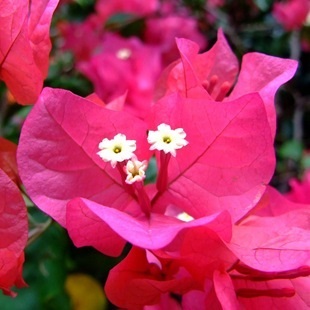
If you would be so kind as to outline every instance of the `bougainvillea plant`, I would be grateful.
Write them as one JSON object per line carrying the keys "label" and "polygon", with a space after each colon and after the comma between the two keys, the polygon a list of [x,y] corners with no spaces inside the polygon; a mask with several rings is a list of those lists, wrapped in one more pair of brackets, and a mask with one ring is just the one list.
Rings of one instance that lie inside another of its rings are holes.
{"label": "bougainvillea plant", "polygon": [[295,178],[290,180],[289,184],[290,184],[291,189],[286,195],[286,197],[292,201],[299,203],[309,204],[310,200],[309,194],[310,188],[310,169],[306,170],[302,179],[302,180],[295,179]]}
{"label": "bougainvillea plant", "polygon": [[[234,221],[238,221],[253,207],[262,195],[274,169],[274,155],[270,130],[262,100],[257,94],[247,95],[223,107],[212,101],[183,98],[176,94],[164,98],[154,106],[150,120],[146,122],[122,111],[112,111],[63,90],[45,89],[25,123],[20,141],[18,155],[21,176],[28,192],[36,204],[55,219],[68,228],[73,239],[79,243],[86,242],[104,243],[102,236],[94,233],[97,228],[89,223],[125,230],[119,234],[141,247],[150,238],[157,238],[147,247],[156,247],[161,238],[152,237],[153,230],[146,234],[144,240],[142,234],[134,236],[134,230],[129,230],[129,220],[148,231],[149,223],[154,221],[154,229],[162,230],[167,220],[167,228],[173,234],[172,223],[179,225],[179,221],[168,213],[178,210],[198,219],[228,210]],[[159,170],[156,184],[142,185],[147,163],[151,157],[152,153],[156,153]],[[106,239],[106,247],[116,247],[118,243],[113,243]],[[82,225],[94,232],[83,233]],[[144,176],[129,181],[136,173]],[[39,118],[45,121],[35,124],[31,121]],[[238,175],[232,171],[241,169],[243,173]],[[84,216],[86,211],[95,217],[92,221],[90,215]],[[234,143],[230,145],[229,140],[232,135]],[[31,140],[32,148],[27,147]],[[102,221],[98,221],[97,217],[102,217]],[[123,225],[122,221],[127,221],[127,225]]]}
{"label": "bougainvillea plant", "polygon": [[[162,95],[149,111],[148,117],[141,119],[120,109],[108,109],[94,96],[85,99],[61,89],[45,89],[27,119],[22,131],[18,152],[18,160],[22,181],[35,204],[66,228],[76,246],[91,245],[107,255],[119,256],[127,240],[141,250],[133,248],[127,259],[134,265],[126,265],[126,260],[111,273],[106,289],[112,301],[120,307],[138,307],[172,301],[161,293],[184,295],[184,303],[191,304],[186,296],[197,293],[209,305],[242,305],[242,298],[266,296],[270,298],[294,296],[295,291],[285,284],[266,290],[270,280],[302,277],[309,275],[307,243],[308,231],[305,226],[306,210],[297,208],[291,216],[291,205],[283,204],[283,213],[271,214],[271,205],[279,202],[279,198],[267,186],[274,169],[273,137],[275,132],[273,99],[276,89],[291,76],[296,68],[296,62],[258,54],[248,55],[242,67],[238,82],[234,89],[237,95],[231,95],[222,102],[231,86],[224,91],[222,86],[228,84],[229,75],[225,71],[233,72],[229,84],[235,79],[237,64],[232,60],[232,69],[214,59],[223,59],[223,53],[234,59],[220,31],[219,41],[211,53],[202,55],[203,63],[208,63],[211,76],[209,81],[199,79],[195,70],[200,62],[194,42],[177,40],[182,60],[168,69],[158,85]],[[255,85],[246,77],[252,69],[251,58],[268,66],[267,73],[257,73],[260,77]],[[148,164],[155,160],[158,169],[156,182],[147,184]],[[137,300],[134,292],[143,287],[147,297]],[[124,265],[129,275],[116,271]],[[256,277],[260,278],[263,286],[255,286]],[[278,230],[288,229],[285,234],[278,236]],[[214,255],[207,254],[212,247]],[[222,256],[224,261],[213,259]],[[290,218],[300,219],[291,223]],[[197,66],[192,58],[198,58]],[[243,92],[237,92],[243,84]],[[214,90],[220,93],[212,97]],[[218,81],[225,76],[226,81]]]}
{"label": "bougainvillea plant", "polygon": [[[182,237],[161,250],[153,251],[144,250],[133,247],[127,257],[118,265],[111,270],[105,288],[107,296],[113,303],[122,308],[129,308],[142,309],[145,304],[153,304],[165,310],[170,300],[165,297],[170,294],[182,300],[182,309],[192,309],[196,307],[218,309],[237,309],[248,308],[259,309],[263,306],[268,307],[272,304],[279,308],[285,308],[290,309],[296,306],[300,309],[306,309],[309,305],[310,300],[308,294],[310,268],[309,264],[309,249],[307,245],[309,236],[307,220],[309,212],[307,206],[294,204],[285,199],[273,188],[269,187],[254,212],[238,224],[232,226],[232,236],[229,242],[225,242],[212,228],[203,226],[193,228],[184,232]],[[226,229],[230,225],[228,220],[225,224]]]}
{"label": "bougainvillea plant", "polygon": [[[159,75],[161,68],[160,55],[157,47],[144,45],[138,38],[131,38],[127,39],[112,33],[107,33],[101,37],[100,45],[107,47],[97,47],[98,52],[94,55],[90,56],[87,60],[77,62],[77,69],[84,74],[93,84],[97,95],[107,103],[114,99],[127,92],[127,103],[124,108],[130,111],[141,118],[146,116],[153,101],[155,83]],[[144,65],[148,62],[148,66]]]}
{"label": "bougainvillea plant", "polygon": [[233,53],[220,29],[218,33],[217,41],[213,47],[205,53],[199,54],[199,47],[196,43],[189,40],[179,39],[177,41],[181,59],[167,67],[158,83],[157,94],[159,98],[164,95],[177,91],[190,98],[202,97],[214,100],[220,102],[224,102],[236,99],[248,93],[258,92],[264,103],[273,138],[276,130],[276,116],[274,104],[275,93],[281,85],[291,79],[297,68],[297,62],[293,60],[274,57],[260,53],[248,53],[243,56],[240,72],[237,58]]}
{"label": "bougainvillea plant", "polygon": [[24,261],[24,250],[28,236],[28,227],[26,206],[17,184],[19,180],[17,173],[17,167],[15,158],[16,154],[16,145],[0,137],[0,198],[0,230],[1,234],[0,249],[0,289],[6,294],[13,296],[16,294],[11,289],[13,285],[18,287],[22,287],[26,285],[22,277],[22,268]]}
{"label": "bougainvillea plant", "polygon": [[1,35],[0,48],[0,80],[4,81],[17,101],[22,104],[30,104],[36,101],[43,87],[43,81],[47,75],[49,63],[49,54],[51,49],[51,45],[49,31],[52,15],[58,3],[58,0],[17,0],[3,0],[0,5],[0,31]]}
{"label": "bougainvillea plant", "polygon": [[297,30],[295,29],[300,29],[305,22],[310,9],[310,2],[307,0],[289,0],[284,2],[277,2],[274,4],[272,13],[275,19],[288,31]]}
{"label": "bougainvillea plant", "polygon": [[[82,72],[96,91],[85,98],[61,88],[42,87],[48,70],[51,45],[49,29],[58,0],[32,1],[4,1],[0,5],[0,76],[18,103],[25,104],[35,103],[24,122],[17,146],[0,137],[0,288],[5,295],[15,296],[14,287],[26,286],[22,273],[25,246],[34,240],[33,232],[40,234],[51,224],[62,232],[66,229],[76,247],[90,246],[108,256],[118,257],[118,263],[110,271],[104,286],[106,297],[118,308],[143,310],[160,309],[308,309],[310,305],[310,236],[307,174],[302,184],[292,180],[292,193],[285,197],[269,185],[276,166],[274,144],[276,129],[275,95],[280,86],[292,78],[297,68],[297,62],[256,52],[245,53],[240,65],[221,29],[217,33],[217,41],[207,52],[199,53],[212,41],[201,33],[203,26],[206,33],[210,23],[216,23],[220,11],[225,15],[225,1],[183,5],[176,1],[96,1],[91,8],[91,14],[82,22],[83,13],[76,21],[62,19],[67,13],[67,1],[60,1],[60,23],[54,30],[57,51],[52,61],[51,76],[57,75],[59,56],[64,62],[68,61],[65,50],[72,50],[75,58],[70,58],[65,74]],[[287,14],[287,8],[296,6],[294,19],[282,23],[285,29],[298,31],[305,19],[305,11],[299,10],[302,2],[308,11],[309,2],[297,1],[275,4],[274,14]],[[32,218],[33,212],[49,218],[44,225]],[[28,206],[38,206],[29,210],[30,230],[28,235],[26,199]],[[50,270],[43,264],[35,270],[48,274]],[[68,293],[76,292],[73,282],[68,285]],[[230,39],[236,43],[236,36],[231,28]],[[126,29],[139,27],[139,33]],[[5,88],[3,95],[5,102],[8,95]],[[256,10],[256,2],[249,5]],[[69,268],[77,267],[69,261]],[[205,16],[209,22],[203,23]]]}

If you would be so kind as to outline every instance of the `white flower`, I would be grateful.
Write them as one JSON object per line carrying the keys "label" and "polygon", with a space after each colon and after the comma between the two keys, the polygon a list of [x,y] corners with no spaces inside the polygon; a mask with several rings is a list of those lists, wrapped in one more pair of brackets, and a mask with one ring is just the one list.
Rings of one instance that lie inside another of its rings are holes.
{"label": "white flower", "polygon": [[176,155],[176,150],[179,149],[188,144],[188,141],[185,140],[186,134],[182,128],[178,128],[173,130],[169,125],[165,124],[161,124],[157,127],[158,131],[149,131],[148,136],[148,141],[151,145],[150,150],[163,150],[166,154],[169,153],[175,157]]}
{"label": "white flower", "polygon": [[130,58],[132,54],[131,50],[127,48],[121,48],[123,49],[119,49],[116,54],[116,56],[117,58],[122,60],[126,60]]}
{"label": "white flower", "polygon": [[128,184],[132,184],[135,182],[139,182],[144,180],[146,176],[145,177],[145,172],[147,168],[147,161],[145,160],[141,162],[134,156],[133,156],[127,163],[125,167],[124,168],[125,173],[126,171],[127,177],[125,181]]}
{"label": "white flower", "polygon": [[96,153],[106,162],[110,162],[112,167],[115,168],[117,162],[121,162],[125,160],[129,159],[134,155],[133,153],[136,149],[136,140],[126,140],[126,136],[123,134],[116,134],[114,138],[110,140],[106,138],[99,143],[99,147],[100,151]]}
{"label": "white flower", "polygon": [[187,213],[185,212],[183,212],[179,214],[178,213],[177,218],[180,220],[184,222],[189,222],[195,219]]}

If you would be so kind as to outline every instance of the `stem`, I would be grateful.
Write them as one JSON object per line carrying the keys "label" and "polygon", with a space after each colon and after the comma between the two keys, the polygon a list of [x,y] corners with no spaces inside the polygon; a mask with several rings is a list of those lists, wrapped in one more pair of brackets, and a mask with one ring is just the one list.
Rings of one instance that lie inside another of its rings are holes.
{"label": "stem", "polygon": [[4,135],[3,134],[3,124],[7,113],[8,107],[8,102],[5,94],[2,94],[1,98],[0,96],[0,136]]}
{"label": "stem", "polygon": [[52,223],[52,219],[50,217],[45,223],[39,224],[33,229],[29,231],[28,238],[27,246],[28,246],[34,242],[51,224]]}
{"label": "stem", "polygon": [[291,32],[289,41],[290,49],[290,58],[292,59],[299,60],[301,51],[300,46],[300,32],[299,30],[295,30]]}
{"label": "stem", "polygon": [[302,100],[300,100],[299,96],[295,96],[295,111],[293,117],[293,139],[297,141],[302,142],[303,134],[302,124],[303,116],[303,109]]}
{"label": "stem", "polygon": [[161,150],[160,157],[160,165],[159,172],[156,184],[157,189],[159,193],[161,193],[165,191],[167,189],[168,185],[168,164],[171,157],[171,154],[166,154],[162,151]]}
{"label": "stem", "polygon": [[126,175],[125,170],[124,172],[124,167],[121,163],[117,163],[117,165],[116,166],[120,174],[123,187],[131,196],[135,197],[135,193],[133,187],[125,182],[127,176]]}
{"label": "stem", "polygon": [[148,218],[149,216],[150,218],[151,208],[151,203],[149,198],[146,192],[145,193],[143,182],[135,182],[134,185],[136,189],[137,193],[138,200],[142,210]]}

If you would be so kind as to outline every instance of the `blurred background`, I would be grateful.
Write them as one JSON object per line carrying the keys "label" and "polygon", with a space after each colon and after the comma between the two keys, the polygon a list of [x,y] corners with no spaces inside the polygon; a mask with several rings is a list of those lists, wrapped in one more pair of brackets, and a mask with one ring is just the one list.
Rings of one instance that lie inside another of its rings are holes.
{"label": "blurred background", "polygon": [[[282,192],[290,192],[290,183],[293,178],[302,179],[305,172],[310,166],[310,17],[308,0],[289,0],[285,1],[253,0],[236,1],[228,0],[150,0],[146,1],[132,0],[62,0],[59,4],[53,18],[50,34],[53,46],[50,58],[49,74],[45,82],[45,86],[67,89],[82,96],[86,96],[94,92],[106,103],[127,92],[127,100],[132,106],[142,106],[152,102],[157,79],[164,68],[179,57],[174,38],[179,37],[187,38],[198,43],[203,53],[215,43],[218,29],[222,28],[232,49],[239,59],[246,53],[254,51],[285,58],[298,59],[299,65],[296,76],[279,90],[276,97],[276,106],[278,118],[275,148],[277,159],[277,167],[271,184]],[[68,237],[66,231],[36,208],[31,201],[27,201],[30,229],[23,276],[29,287],[17,290],[18,296],[14,299],[0,294],[0,310],[39,309],[115,309],[106,300],[102,289],[109,270],[121,260],[104,256],[91,248],[75,248]],[[19,106],[1,81],[0,84],[0,135],[17,144],[22,125],[32,106]]]}

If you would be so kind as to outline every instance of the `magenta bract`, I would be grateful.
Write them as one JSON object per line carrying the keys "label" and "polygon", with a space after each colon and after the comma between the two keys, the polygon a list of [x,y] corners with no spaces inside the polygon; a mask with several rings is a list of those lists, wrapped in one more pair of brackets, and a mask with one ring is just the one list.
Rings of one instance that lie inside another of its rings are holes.
{"label": "magenta bract", "polygon": [[265,186],[269,181],[274,169],[274,154],[271,135],[263,103],[258,94],[249,94],[236,100],[223,104],[205,99],[188,99],[175,95],[165,97],[154,106],[154,111],[151,116],[152,129],[162,122],[168,123],[175,128],[182,127],[187,134],[189,145],[180,151],[175,158],[171,158],[168,169],[168,185],[166,191],[158,195],[154,201],[154,210],[162,210],[169,203],[173,203],[195,218],[203,216],[224,210],[229,210],[234,222],[243,217],[258,201],[265,190]]}
{"label": "magenta bract", "polygon": [[22,278],[22,267],[24,260],[24,255],[23,251],[26,245],[28,234],[28,228],[27,213],[25,204],[18,188],[14,182],[0,169],[0,232],[1,236],[0,245],[0,288],[6,294],[13,296],[16,294],[10,290],[13,285],[20,287],[25,286],[25,284]]}
{"label": "magenta bract", "polygon": [[[68,229],[71,236],[77,245],[92,245],[109,255],[118,255],[125,243],[117,235],[139,246],[153,249],[162,247],[171,242],[180,231],[187,227],[202,225],[211,225],[223,211],[228,211],[234,222],[238,220],[251,210],[262,195],[274,169],[274,156],[271,135],[263,103],[258,94],[250,94],[223,105],[210,100],[188,99],[175,94],[164,98],[154,106],[148,123],[121,111],[112,111],[91,101],[79,97],[67,91],[54,89],[45,89],[26,121],[22,131],[18,152],[18,162],[22,180],[32,200],[44,211]],[[142,160],[149,160],[151,155],[147,141],[147,131],[155,129],[161,123],[168,123],[174,128],[183,128],[187,135],[188,145],[178,150],[176,157],[166,157],[166,167],[158,156],[161,184],[145,186],[144,201],[131,184],[125,184],[123,173],[103,161],[98,155],[98,145],[103,138],[111,139],[118,134],[125,134],[129,140],[136,140],[137,146],[136,156]],[[197,220],[186,224],[167,213],[168,207],[180,209]],[[224,221],[228,230],[230,226],[230,217]],[[126,222],[132,225],[132,229],[126,229]]]}
{"label": "magenta bract", "polygon": [[0,5],[0,31],[1,35],[0,50],[0,79],[5,82],[18,103],[25,104],[30,104],[35,102],[43,86],[43,81],[47,75],[51,45],[49,31],[52,15],[58,3],[58,0],[34,0],[30,1],[26,0],[3,0]]}
{"label": "magenta bract", "polygon": [[274,3],[272,13],[275,19],[283,26],[286,31],[290,31],[302,28],[302,27],[306,20],[309,13],[310,7],[310,2],[307,0],[289,0],[284,2],[278,2]]}
{"label": "magenta bract", "polygon": [[18,151],[18,161],[21,177],[30,195],[36,204],[44,211],[50,215],[62,225],[66,224],[66,202],[76,197],[82,197],[123,210],[133,199],[124,189],[118,171],[113,169],[109,163],[103,162],[97,154],[99,142],[105,137],[111,138],[119,132],[126,134],[129,139],[135,139],[137,143],[137,156],[147,159],[150,157],[149,147],[146,140],[147,127],[144,122],[131,115],[121,112],[112,111],[64,90],[44,89],[36,105],[31,112],[24,125]]}
{"label": "magenta bract", "polygon": [[182,61],[171,65],[164,72],[158,84],[157,97],[159,98],[164,95],[172,92],[179,91],[185,96],[191,98],[212,98],[217,101],[229,101],[254,92],[258,92],[264,103],[273,138],[275,134],[276,118],[274,103],[274,97],[277,90],[282,84],[291,79],[295,72],[297,67],[297,62],[293,60],[274,57],[258,53],[249,53],[244,55],[239,76],[237,78],[238,70],[238,61],[229,46],[221,30],[219,30],[217,43],[208,51],[202,54],[198,54],[199,48],[197,44],[189,40],[183,39],[177,39],[177,43]]}

